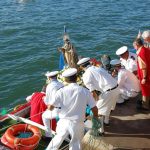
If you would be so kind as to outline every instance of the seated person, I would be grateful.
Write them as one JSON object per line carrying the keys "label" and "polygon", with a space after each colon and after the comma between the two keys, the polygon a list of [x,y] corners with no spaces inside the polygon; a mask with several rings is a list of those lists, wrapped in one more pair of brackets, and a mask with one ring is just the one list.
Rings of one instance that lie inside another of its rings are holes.
{"label": "seated person", "polygon": [[118,74],[117,76],[118,84],[120,91],[120,97],[118,101],[116,102],[118,103],[122,103],[126,100],[127,100],[131,97],[136,97],[140,92],[140,84],[138,78],[134,75],[136,74],[134,74],[128,70],[124,69],[121,65],[121,61],[117,59],[115,59],[110,62],[114,67]]}

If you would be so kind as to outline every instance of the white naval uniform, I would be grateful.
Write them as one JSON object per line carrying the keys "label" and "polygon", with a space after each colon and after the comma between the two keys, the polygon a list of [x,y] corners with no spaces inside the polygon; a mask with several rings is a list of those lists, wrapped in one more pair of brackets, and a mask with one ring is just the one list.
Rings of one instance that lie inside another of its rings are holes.
{"label": "white naval uniform", "polygon": [[118,73],[118,83],[120,91],[120,96],[118,102],[119,103],[125,102],[124,101],[124,99],[128,99],[130,97],[135,97],[139,94],[140,90],[140,83],[136,76],[131,72],[128,70],[124,69],[120,69]]}
{"label": "white naval uniform", "polygon": [[125,69],[129,70],[131,72],[137,71],[137,55],[131,52],[129,52],[129,56],[127,60],[120,58],[121,61],[121,65],[125,67]]}
{"label": "white naval uniform", "polygon": [[[56,80],[57,79],[52,79],[50,83],[48,85],[46,89],[46,96],[44,101],[46,105],[49,105],[50,103],[53,99],[56,93],[59,89],[63,87],[63,84]],[[43,123],[45,127],[46,131],[45,132],[45,136],[47,137],[51,137],[50,121],[52,119],[57,117],[58,115],[59,110],[58,108],[54,108],[54,109],[55,110],[51,111],[47,109],[42,115]],[[59,107],[59,106],[60,105],[56,106]]]}
{"label": "white naval uniform", "polygon": [[93,97],[89,91],[85,88],[80,86],[75,83],[72,83],[64,87],[58,91],[55,97],[55,99],[51,104],[55,106],[59,103],[61,108],[59,115],[60,119],[57,124],[56,133],[57,133],[50,143],[46,149],[47,150],[58,150],[64,139],[70,134],[71,138],[71,140],[69,146],[69,150],[81,150],[81,143],[84,133],[84,123],[86,108],[87,105],[91,106],[89,107],[91,108],[95,107],[95,101]]}
{"label": "white naval uniform", "polygon": [[[119,88],[117,86],[117,81],[105,70],[101,67],[100,68],[91,66],[89,67],[88,67],[83,75],[83,81],[85,85],[91,92],[95,90],[100,91],[102,93],[99,98],[100,98],[97,103],[98,110],[100,115],[106,116],[105,117],[105,118],[107,117],[107,124],[109,120],[108,119],[112,108],[115,109],[116,102],[118,98],[119,94]],[[113,90],[109,90],[110,89],[111,89],[114,88]],[[104,121],[105,122],[106,124],[106,121]],[[108,89],[109,91],[107,91]]]}

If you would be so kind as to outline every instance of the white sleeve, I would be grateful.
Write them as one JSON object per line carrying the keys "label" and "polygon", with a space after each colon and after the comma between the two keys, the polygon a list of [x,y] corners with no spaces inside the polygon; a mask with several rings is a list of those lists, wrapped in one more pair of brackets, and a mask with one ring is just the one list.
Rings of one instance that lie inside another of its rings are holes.
{"label": "white sleeve", "polygon": [[63,96],[62,95],[61,89],[57,91],[53,96],[52,100],[50,101],[50,105],[52,105],[56,107],[61,107],[62,99]]}
{"label": "white sleeve", "polygon": [[124,85],[126,78],[125,73],[121,71],[121,72],[118,73],[118,82],[119,88],[122,88]]}
{"label": "white sleeve", "polygon": [[83,80],[84,84],[90,91],[91,92],[95,90],[95,89],[92,78],[91,79],[92,75],[89,71],[87,74],[86,72],[83,76]]}
{"label": "white sleeve", "polygon": [[91,108],[95,107],[96,105],[96,103],[92,95],[88,90],[87,93],[88,91],[87,95],[88,99],[88,104],[90,107]]}

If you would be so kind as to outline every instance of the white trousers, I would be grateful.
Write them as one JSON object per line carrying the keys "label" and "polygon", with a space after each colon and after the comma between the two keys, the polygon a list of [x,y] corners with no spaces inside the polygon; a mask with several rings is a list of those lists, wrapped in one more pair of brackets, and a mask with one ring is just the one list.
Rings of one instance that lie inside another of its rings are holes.
{"label": "white trousers", "polygon": [[56,108],[55,107],[53,111],[51,111],[47,109],[42,115],[43,125],[44,123],[45,129],[45,136],[48,137],[52,137],[52,135],[50,125],[50,120],[51,120],[57,117],[58,115],[59,110]]}
{"label": "white trousers", "polygon": [[120,92],[118,86],[116,89],[106,92],[105,92],[100,95],[100,99],[98,100],[96,105],[98,108],[98,114],[105,116],[107,116],[108,119],[111,111],[112,110],[114,110],[116,105],[116,103],[118,99]]}
{"label": "white trousers", "polygon": [[136,97],[139,93],[134,91],[130,91],[124,88],[120,88],[120,95],[118,101],[117,99],[117,103],[123,103],[124,101],[125,100],[130,98],[131,97]]}
{"label": "white trousers", "polygon": [[77,122],[66,119],[60,119],[58,122],[56,130],[56,134],[54,138],[51,141],[46,149],[47,150],[58,150],[62,143],[65,138],[70,134],[71,138],[71,140],[69,146],[69,150],[82,150],[81,146],[81,142],[84,135],[84,123],[82,122]]}

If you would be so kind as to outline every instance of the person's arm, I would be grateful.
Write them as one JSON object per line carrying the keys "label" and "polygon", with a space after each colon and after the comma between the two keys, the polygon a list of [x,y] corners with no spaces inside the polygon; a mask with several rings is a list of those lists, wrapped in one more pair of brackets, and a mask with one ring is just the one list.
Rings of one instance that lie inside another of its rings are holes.
{"label": "person's arm", "polygon": [[56,107],[53,105],[48,105],[47,109],[51,111]]}
{"label": "person's arm", "polygon": [[95,90],[91,92],[95,100],[98,101],[99,100],[99,96],[97,94]]}
{"label": "person's arm", "polygon": [[145,84],[146,83],[147,73],[147,67],[145,62],[139,57],[138,58],[139,66],[142,71],[142,77],[143,77],[141,81],[142,84]]}
{"label": "person's arm", "polygon": [[96,106],[92,108],[91,109],[94,117],[98,118],[98,109]]}

